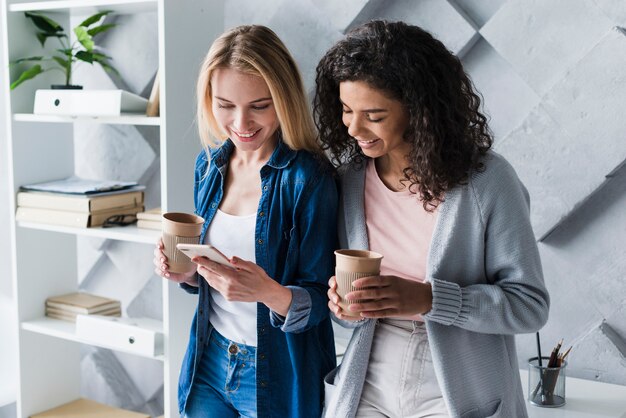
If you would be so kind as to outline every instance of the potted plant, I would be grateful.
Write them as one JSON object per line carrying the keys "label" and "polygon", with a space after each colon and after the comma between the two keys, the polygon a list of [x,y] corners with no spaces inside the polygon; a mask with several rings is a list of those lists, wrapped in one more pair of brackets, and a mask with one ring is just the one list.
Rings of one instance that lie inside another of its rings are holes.
{"label": "potted plant", "polygon": [[33,65],[20,73],[16,80],[10,84],[11,91],[24,82],[31,79],[44,72],[54,70],[63,72],[65,77],[65,84],[51,86],[51,88],[82,89],[82,86],[75,86],[71,84],[73,66],[78,60],[89,64],[98,63],[107,71],[118,74],[117,70],[109,63],[110,57],[106,55],[96,47],[93,37],[108,30],[115,26],[114,24],[104,24],[100,21],[112,11],[108,10],[97,13],[89,17],[73,29],[76,39],[72,42],[62,26],[50,18],[40,13],[34,12],[25,12],[25,16],[31,20],[38,30],[36,36],[43,48],[48,38],[56,38],[61,47],[55,50],[54,56],[35,56],[23,58],[13,61],[10,65],[16,65],[22,63],[33,63]]}

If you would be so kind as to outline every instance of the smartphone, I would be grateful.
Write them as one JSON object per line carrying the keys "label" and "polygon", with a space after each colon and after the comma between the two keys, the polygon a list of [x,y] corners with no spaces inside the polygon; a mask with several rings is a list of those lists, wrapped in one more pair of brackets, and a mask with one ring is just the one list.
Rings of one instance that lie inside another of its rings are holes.
{"label": "smartphone", "polygon": [[197,256],[205,257],[213,261],[227,266],[232,267],[228,258],[220,251],[216,248],[210,245],[206,244],[193,244],[179,243],[176,248],[189,257],[190,259]]}

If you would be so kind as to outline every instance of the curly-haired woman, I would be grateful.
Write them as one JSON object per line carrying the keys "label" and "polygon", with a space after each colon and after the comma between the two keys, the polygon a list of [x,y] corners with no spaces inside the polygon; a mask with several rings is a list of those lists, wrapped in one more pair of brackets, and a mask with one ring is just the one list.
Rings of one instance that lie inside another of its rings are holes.
{"label": "curly-haired woman", "polygon": [[314,111],[322,143],[341,168],[342,203],[339,222],[342,248],[370,249],[384,255],[380,276],[361,278],[353,284],[362,289],[346,294],[345,299],[352,302],[347,313],[339,307],[335,278],[330,278],[329,306],[339,323],[355,329],[341,366],[327,376],[326,417],[526,417],[513,334],[537,331],[548,318],[549,298],[544,284],[538,251],[529,220],[529,201],[527,191],[504,158],[490,150],[493,141],[484,115],[480,113],[480,99],[457,57],[423,29],[400,22],[372,21],[352,30],[326,53],[317,67],[317,87]]}

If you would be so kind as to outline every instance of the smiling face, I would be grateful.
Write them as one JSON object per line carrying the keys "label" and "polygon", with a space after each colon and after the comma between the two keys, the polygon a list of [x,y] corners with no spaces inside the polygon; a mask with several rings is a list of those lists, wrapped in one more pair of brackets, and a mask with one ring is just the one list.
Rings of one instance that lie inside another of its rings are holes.
{"label": "smiling face", "polygon": [[403,140],[403,134],[408,126],[409,120],[408,112],[400,101],[390,98],[381,91],[362,81],[344,81],[339,84],[340,97],[343,107],[342,121],[347,128],[349,135],[355,139],[365,155],[372,158],[387,156],[405,157],[411,149],[411,145]]}
{"label": "smiling face", "polygon": [[260,77],[229,68],[217,68],[211,75],[212,111],[216,121],[220,128],[233,142],[239,151],[264,151],[273,150],[276,145],[277,137],[276,132],[279,126],[279,122],[268,86],[264,80]]}

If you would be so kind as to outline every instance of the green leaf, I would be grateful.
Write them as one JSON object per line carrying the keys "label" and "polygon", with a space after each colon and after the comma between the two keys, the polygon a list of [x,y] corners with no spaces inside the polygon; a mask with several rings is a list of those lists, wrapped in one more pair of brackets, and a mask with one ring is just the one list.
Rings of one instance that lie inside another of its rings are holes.
{"label": "green leaf", "polygon": [[66,37],[66,35],[62,33],[60,34],[55,33],[51,33],[37,32],[36,36],[40,43],[42,47],[44,47],[46,40],[51,37],[60,38]]}
{"label": "green leaf", "polygon": [[97,52],[93,52],[94,59],[95,61],[106,60],[112,59],[111,57],[106,55],[102,53]]}
{"label": "green leaf", "polygon": [[92,63],[93,63],[94,59],[93,54],[89,52],[85,51],[78,51],[76,54],[76,58],[85,62]]}
{"label": "green leaf", "polygon": [[63,27],[58,23],[50,18],[44,15],[38,13],[32,12],[25,12],[25,16],[31,19],[37,28],[41,30],[45,33],[53,33],[60,32],[64,31]]}
{"label": "green leaf", "polygon": [[25,71],[20,74],[19,78],[10,85],[10,89],[12,90],[14,89],[22,83],[28,80],[33,78],[39,74],[43,71],[41,66],[37,64]]}
{"label": "green leaf", "polygon": [[84,27],[88,27],[93,24],[97,22],[104,16],[112,12],[112,10],[108,10],[93,15],[88,18],[79,25],[80,26]]}
{"label": "green leaf", "polygon": [[95,44],[92,38],[87,32],[86,28],[82,26],[79,26],[73,29],[77,37],[77,40],[84,46],[87,51],[92,51]]}
{"label": "green leaf", "polygon": [[20,64],[19,63],[31,61],[41,61],[45,58],[42,56],[35,56],[31,57],[28,57],[19,59],[12,62],[11,61],[10,65]]}
{"label": "green leaf", "polygon": [[106,31],[118,25],[114,24],[106,24],[104,25],[98,26],[88,30],[88,34],[92,36],[92,37],[98,34]]}
{"label": "green leaf", "polygon": [[69,67],[69,62],[61,57],[55,56],[51,58],[58,63],[64,70]]}
{"label": "green leaf", "polygon": [[65,49],[57,49],[57,51],[62,53],[63,55],[68,56],[72,56],[73,54],[73,50],[72,48],[69,48]]}

